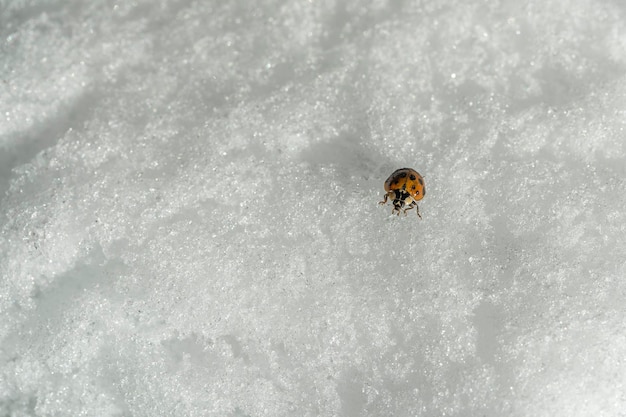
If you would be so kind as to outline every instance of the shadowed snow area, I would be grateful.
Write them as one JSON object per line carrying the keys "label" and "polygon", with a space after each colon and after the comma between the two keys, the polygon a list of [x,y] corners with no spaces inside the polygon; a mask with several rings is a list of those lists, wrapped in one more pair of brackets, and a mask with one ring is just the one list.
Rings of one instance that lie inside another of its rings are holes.
{"label": "shadowed snow area", "polygon": [[[626,7],[617,1],[583,0],[478,1],[218,1],[0,0],[0,416],[626,416]],[[379,206],[385,180],[396,168],[413,167],[425,177],[427,195],[419,203],[421,215],[391,216],[391,206]]]}

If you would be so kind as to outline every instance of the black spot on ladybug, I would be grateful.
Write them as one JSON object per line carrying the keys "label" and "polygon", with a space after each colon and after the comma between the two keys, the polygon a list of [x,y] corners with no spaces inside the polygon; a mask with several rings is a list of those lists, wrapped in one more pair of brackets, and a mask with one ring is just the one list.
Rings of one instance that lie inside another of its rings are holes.
{"label": "black spot on ladybug", "polygon": [[415,180],[416,178],[417,177],[413,174],[410,174],[409,178],[411,179],[409,180]]}
{"label": "black spot on ladybug", "polygon": [[416,191],[415,194],[418,195],[419,195],[419,191]]}
{"label": "black spot on ladybug", "polygon": [[424,182],[422,178],[419,178],[418,180],[421,185],[423,186],[424,184]]}
{"label": "black spot on ladybug", "polygon": [[416,188],[416,186],[414,185],[410,188],[413,190],[417,189]]}
{"label": "black spot on ladybug", "polygon": [[404,172],[403,172],[399,174],[398,173],[399,178],[404,178],[408,175]]}
{"label": "black spot on ladybug", "polygon": [[399,183],[399,181],[400,180],[396,179],[392,182],[393,185],[394,183],[394,185]]}

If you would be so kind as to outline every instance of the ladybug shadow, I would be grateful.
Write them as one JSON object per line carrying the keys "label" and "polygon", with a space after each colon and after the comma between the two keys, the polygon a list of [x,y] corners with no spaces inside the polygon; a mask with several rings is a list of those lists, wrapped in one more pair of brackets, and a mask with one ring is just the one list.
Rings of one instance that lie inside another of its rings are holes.
{"label": "ladybug shadow", "polygon": [[372,146],[368,145],[355,134],[343,134],[327,141],[314,143],[300,153],[300,160],[306,164],[312,170],[333,169],[336,173],[337,178],[340,183],[350,179],[359,180],[364,180],[376,185],[376,188],[380,188],[383,181],[394,168],[392,161],[385,161],[385,157]]}

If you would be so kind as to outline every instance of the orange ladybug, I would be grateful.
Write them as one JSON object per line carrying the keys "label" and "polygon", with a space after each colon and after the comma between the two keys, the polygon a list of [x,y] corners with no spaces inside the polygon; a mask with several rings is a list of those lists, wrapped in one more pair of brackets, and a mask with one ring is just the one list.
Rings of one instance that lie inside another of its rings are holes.
{"label": "orange ladybug", "polygon": [[425,195],[425,184],[422,176],[416,170],[409,168],[404,168],[394,171],[384,183],[384,188],[386,192],[383,201],[378,203],[382,205],[386,204],[387,200],[391,199],[394,207],[392,213],[399,215],[402,210],[405,216],[407,211],[415,207],[417,215],[421,218],[417,201],[421,200]]}

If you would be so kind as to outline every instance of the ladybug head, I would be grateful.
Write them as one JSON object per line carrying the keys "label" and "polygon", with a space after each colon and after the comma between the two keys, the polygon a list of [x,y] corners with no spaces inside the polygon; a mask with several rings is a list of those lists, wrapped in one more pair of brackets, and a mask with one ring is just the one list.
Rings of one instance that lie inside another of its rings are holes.
{"label": "ladybug head", "polygon": [[397,210],[403,209],[405,205],[410,204],[413,200],[409,193],[404,190],[396,190],[394,191],[393,202],[394,208]]}

